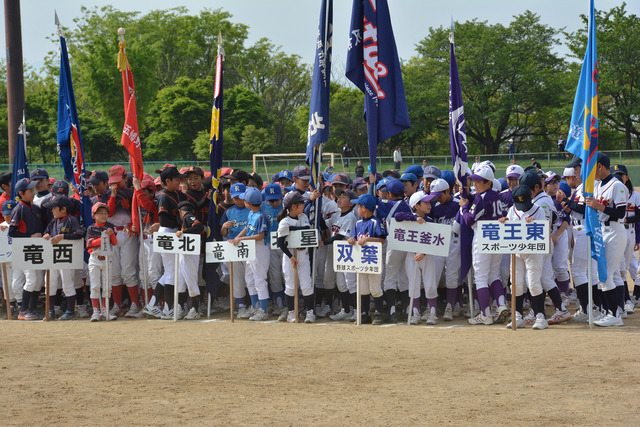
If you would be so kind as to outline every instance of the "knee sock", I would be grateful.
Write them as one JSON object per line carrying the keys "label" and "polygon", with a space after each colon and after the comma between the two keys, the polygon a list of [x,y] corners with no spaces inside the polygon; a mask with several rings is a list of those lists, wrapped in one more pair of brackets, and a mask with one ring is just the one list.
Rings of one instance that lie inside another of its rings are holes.
{"label": "knee sock", "polygon": [[149,303],[152,306],[156,305],[154,304],[159,304],[164,295],[164,287],[162,284],[158,283],[155,288],[154,291],[153,296],[155,300],[152,304],[151,299]]}
{"label": "knee sock", "polygon": [[112,293],[114,305],[116,305],[121,308],[122,302],[122,285],[118,285],[116,286],[112,286]]}
{"label": "knee sock", "polygon": [[375,311],[377,313],[382,313],[384,304],[384,297],[382,296],[378,297],[374,297]]}
{"label": "knee sock", "polygon": [[366,295],[361,295],[361,310],[362,314],[369,314],[370,312],[370,295],[368,294]]}
{"label": "knee sock", "polygon": [[285,295],[286,304],[288,312],[289,311],[294,311],[295,309],[295,300],[293,296]]}
{"label": "knee sock", "polygon": [[32,313],[35,313],[37,310],[37,304],[39,296],[40,291],[34,291],[31,293],[31,297],[30,304],[29,308]]}
{"label": "knee sock", "polygon": [[408,290],[406,291],[400,291],[400,296],[402,312],[408,312],[407,309],[409,305],[409,301],[410,301]]}
{"label": "knee sock", "polygon": [[488,288],[478,288],[477,291],[478,300],[481,311],[483,315],[488,316],[490,315],[489,309],[490,303],[490,292]]}
{"label": "knee sock", "polygon": [[22,311],[29,311],[30,308],[31,292],[23,289],[22,304]]}
{"label": "knee sock", "polygon": [[97,298],[91,298],[91,304],[94,311],[98,311],[100,306],[99,299]]}
{"label": "knee sock", "polygon": [[279,291],[281,292],[275,292],[273,296],[274,301],[275,305],[279,306],[280,307],[284,306],[285,300],[285,296],[284,291]]}
{"label": "knee sock", "polygon": [[584,283],[577,286],[575,288],[578,300],[583,313],[588,314],[588,283]]}
{"label": "knee sock", "polygon": [[570,284],[570,280],[566,280],[562,281],[556,281],[559,290],[562,296],[563,293],[566,296],[570,295],[569,294]]}
{"label": "knee sock", "polygon": [[54,307],[57,305],[55,304],[57,297],[57,295],[50,295],[49,297],[48,295],[49,301],[49,308],[50,312],[54,311]]}
{"label": "knee sock", "polygon": [[75,295],[66,298],[67,302],[66,312],[73,313],[75,313],[75,307],[76,297]]}
{"label": "knee sock", "polygon": [[640,299],[640,285],[636,284],[634,284],[634,288],[633,295],[637,300]]}
{"label": "knee sock", "polygon": [[315,288],[314,286],[314,294],[313,292],[314,300],[314,305],[320,306],[322,302],[322,298],[324,293],[324,289],[316,286]]}
{"label": "knee sock", "polygon": [[498,306],[503,305],[505,304],[504,289],[502,282],[500,280],[496,280],[491,283],[490,288],[490,292],[494,299],[498,305]]}
{"label": "knee sock", "polygon": [[[621,286],[616,286],[615,291],[616,299],[617,305],[616,303],[616,308],[619,309],[619,312],[622,313],[624,312],[624,301],[625,303],[624,296],[624,288]],[[616,313],[613,314],[616,315]],[[614,311],[613,309],[612,312]]]}
{"label": "knee sock", "polygon": [[172,309],[174,305],[174,285],[165,285],[165,302],[166,302],[169,309]]}
{"label": "knee sock", "polygon": [[396,290],[394,289],[391,289],[384,291],[384,297],[386,300],[389,312],[392,313],[396,312],[395,311],[396,299]]}
{"label": "knee sock", "polygon": [[258,295],[256,294],[254,295],[248,295],[250,296],[251,304],[252,308],[257,308],[258,304]]}
{"label": "knee sock", "polygon": [[77,305],[84,305],[85,297],[84,299],[85,295],[84,287],[80,287],[82,288],[76,289],[76,295],[75,297]]}
{"label": "knee sock", "polygon": [[616,291],[617,290],[613,289],[608,291],[603,291],[602,294],[603,300],[606,300],[606,305],[607,310],[611,312],[612,315],[616,316],[617,314],[617,300]]}
{"label": "knee sock", "polygon": [[138,286],[135,286],[131,287],[127,287],[127,290],[129,294],[130,298],[130,303],[131,305],[135,303],[137,305],[139,305],[139,295]]}
{"label": "knee sock", "polygon": [[458,289],[451,289],[447,288],[446,291],[446,298],[447,308],[453,308],[456,302],[457,298]]}
{"label": "knee sock", "polygon": [[546,319],[544,302],[545,300],[545,292],[543,292],[539,295],[531,297],[531,305],[533,310],[536,315],[540,313],[542,313]]}
{"label": "knee sock", "polygon": [[345,292],[340,292],[340,300],[342,303],[342,307],[347,314],[351,311],[351,295],[349,295],[349,291],[343,291]]}
{"label": "knee sock", "polygon": [[[56,292],[55,297],[53,303],[54,306],[61,306],[62,304],[63,299],[62,294],[62,290],[60,289],[59,288]],[[51,306],[51,302],[50,300],[50,304]]]}
{"label": "knee sock", "polygon": [[624,285],[624,302],[631,301],[630,295],[627,282],[625,280]]}
{"label": "knee sock", "polygon": [[306,310],[309,311],[309,310],[313,310],[314,306],[314,296],[312,293],[311,295],[305,296],[303,296],[304,305]]}
{"label": "knee sock", "polygon": [[592,289],[593,301],[595,306],[602,310],[606,309],[605,304],[606,306],[606,303],[602,294],[602,292],[598,287],[597,285],[592,285]]}
{"label": "knee sock", "polygon": [[259,306],[266,314],[268,311],[268,299],[259,299]]}
{"label": "knee sock", "polygon": [[523,315],[524,296],[525,295],[515,296],[516,300],[516,311],[522,315]]}
{"label": "knee sock", "polygon": [[180,304],[183,308],[188,298],[188,293],[186,292],[180,292],[178,296],[178,304]]}
{"label": "knee sock", "polygon": [[437,303],[437,298],[427,298],[428,306],[430,313],[436,313]]}
{"label": "knee sock", "polygon": [[566,307],[565,307],[561,297],[560,292],[557,286],[554,286],[553,288],[548,291],[547,292],[547,293],[552,301],[556,309],[557,310],[562,311],[566,311]]}

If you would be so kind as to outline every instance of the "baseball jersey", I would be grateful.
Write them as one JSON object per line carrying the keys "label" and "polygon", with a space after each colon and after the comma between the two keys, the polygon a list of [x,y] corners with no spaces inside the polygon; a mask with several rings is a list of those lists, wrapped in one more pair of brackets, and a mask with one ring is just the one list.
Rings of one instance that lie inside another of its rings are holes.
{"label": "baseball jersey", "polygon": [[288,236],[292,227],[299,228],[305,227],[309,227],[310,223],[308,217],[304,214],[300,214],[297,218],[293,218],[288,215],[279,222],[277,232],[277,237],[284,237]]}
{"label": "baseball jersey", "polygon": [[526,211],[522,211],[517,209],[514,205],[510,207],[506,215],[509,220],[516,220],[514,221],[522,220],[528,218],[532,218],[535,220],[545,220],[546,218],[544,211],[539,205],[533,204],[532,208]]}
{"label": "baseball jersey", "polygon": [[462,207],[462,219],[466,225],[475,228],[478,221],[483,220],[496,220],[501,217],[503,211],[502,204],[499,193],[498,193],[490,189],[482,193],[475,193],[473,202]]}
{"label": "baseball jersey", "polygon": [[333,220],[331,228],[331,235],[334,236],[340,235],[346,238],[350,237],[352,232],[355,227],[357,220],[354,214],[354,209],[352,209],[347,212],[342,212]]}
{"label": "baseball jersey", "polygon": [[109,216],[110,220],[115,226],[120,227],[128,226],[132,221],[131,207],[132,207],[133,192],[132,188],[122,187],[117,189],[116,196],[112,197],[110,196],[107,203],[109,210]]}
{"label": "baseball jersey", "polygon": [[579,184],[573,193],[570,198],[571,205],[571,219],[574,221],[582,221],[584,218],[584,210],[586,201],[583,192],[583,184]]}
{"label": "baseball jersey", "polygon": [[34,234],[43,232],[44,227],[42,214],[40,208],[32,203],[20,201],[12,211],[9,232],[9,236],[14,237],[29,237]]}
{"label": "baseball jersey", "polygon": [[110,241],[113,246],[117,245],[117,237],[115,233],[115,226],[108,222],[101,224],[96,222],[88,227],[85,235],[86,237],[86,246],[89,253],[92,253],[94,249],[101,246],[101,237],[102,233],[108,229],[112,229],[114,233],[110,235]]}
{"label": "baseball jersey", "polygon": [[637,211],[639,210],[640,206],[640,194],[634,190],[629,196],[627,203],[626,214],[626,223],[633,223],[637,222],[640,218]]}
{"label": "baseball jersey", "polygon": [[179,226],[177,207],[177,204],[186,199],[184,193],[177,191],[169,191],[164,189],[159,192],[156,195],[160,225],[168,228],[177,229]]}
{"label": "baseball jersey", "polygon": [[559,227],[563,224],[561,223],[564,222],[570,223],[570,215],[566,213],[562,207],[561,202],[557,201],[557,199],[553,198],[554,207],[557,213],[557,219],[554,225],[554,227]]}
{"label": "baseball jersey", "polygon": [[220,223],[221,227],[225,222],[230,221],[234,224],[228,231],[227,239],[231,240],[238,236],[238,235],[247,225],[248,217],[250,210],[245,207],[238,208],[235,204],[223,213]]}
{"label": "baseball jersey", "polygon": [[[140,208],[140,212],[142,220],[142,230],[143,234],[150,234],[148,231],[150,226],[155,223],[159,223],[158,208],[156,204],[157,200],[154,198],[149,200],[142,190],[135,190],[134,196],[136,199],[137,203]],[[135,224],[136,226],[139,224]]]}
{"label": "baseball jersey", "polygon": [[185,193],[186,200],[190,201],[194,204],[195,208],[194,213],[200,222],[205,225],[207,224],[208,215],[210,202],[207,196],[207,191],[201,190],[197,191],[193,190],[189,190]]}
{"label": "baseball jersey", "polygon": [[272,232],[277,231],[278,227],[278,223],[277,218],[278,214],[283,210],[283,205],[281,202],[277,208],[273,208],[268,201],[262,203],[261,209],[266,215],[269,221],[269,231]]}
{"label": "baseball jersey", "polygon": [[460,208],[459,203],[459,199],[453,197],[448,203],[442,204],[438,202],[432,209],[429,216],[433,218],[434,222],[447,225],[452,225],[455,220],[456,215]]}
{"label": "baseball jersey", "polygon": [[199,234],[201,237],[201,251],[205,248],[206,240],[206,231],[207,229],[205,225],[201,223],[195,214],[191,212],[186,212],[182,218],[181,231],[185,234]]}
{"label": "baseball jersey", "polygon": [[411,213],[411,209],[407,203],[404,199],[397,200],[393,200],[377,199],[377,206],[375,210],[375,215],[381,222],[385,230],[391,218],[397,213],[402,212]]}
{"label": "baseball jersey", "polygon": [[556,211],[555,206],[551,197],[544,192],[540,192],[540,193],[532,198],[532,203],[537,204],[542,208],[545,214],[545,218],[551,221],[551,225],[556,223],[558,216]]}
{"label": "baseball jersey", "polygon": [[36,193],[34,197],[33,204],[39,207],[42,207],[42,204],[48,201],[52,197],[52,193],[47,190],[47,191],[39,193]]}
{"label": "baseball jersey", "polygon": [[[594,191],[594,198],[606,208],[610,207],[615,209],[624,206],[626,211],[626,207],[628,196],[628,190],[624,184],[618,180],[613,178],[613,175],[609,175],[608,177],[596,183]],[[606,212],[597,211],[598,219],[602,222],[606,222],[610,220],[610,216]],[[624,218],[620,219],[614,218],[611,221],[621,222]]]}
{"label": "baseball jersey", "polygon": [[357,221],[355,226],[351,233],[351,237],[353,237],[358,240],[364,237],[385,238],[385,233],[382,228],[382,224],[380,220],[372,216],[372,217],[365,219],[364,218]]}
{"label": "baseball jersey", "polygon": [[506,188],[499,193],[501,199],[504,206],[505,211],[509,211],[508,210],[512,205],[513,207],[513,201],[512,197],[511,190],[510,188]]}
{"label": "baseball jersey", "polygon": [[82,239],[82,231],[77,218],[72,215],[67,215],[63,218],[58,219],[54,218],[48,225],[44,234],[48,234],[53,237],[62,234],[66,240],[75,240]]}
{"label": "baseball jersey", "polygon": [[263,239],[264,243],[268,245],[270,241],[270,222],[267,216],[263,211],[259,210],[255,212],[250,210],[247,219],[247,229],[246,236],[254,236],[259,234],[263,232],[265,233]]}

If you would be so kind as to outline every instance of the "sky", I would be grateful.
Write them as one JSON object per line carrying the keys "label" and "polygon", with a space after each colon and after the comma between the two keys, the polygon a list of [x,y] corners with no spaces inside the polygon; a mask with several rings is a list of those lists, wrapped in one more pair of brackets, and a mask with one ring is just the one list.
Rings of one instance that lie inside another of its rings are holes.
{"label": "sky", "polygon": [[[21,0],[21,11],[23,50],[23,59],[37,70],[41,67],[48,52],[59,48],[45,38],[55,33],[54,12],[56,8],[61,23],[67,27],[74,28],[73,18],[81,16],[80,6],[90,7],[110,4],[122,11],[138,11],[144,14],[151,10],[166,9],[178,6],[186,6],[194,15],[204,8],[214,9],[223,8],[233,15],[232,21],[249,25],[249,45],[263,37],[268,38],[287,53],[300,55],[305,63],[312,64],[315,48],[320,5],[320,0],[192,0],[188,1],[166,0],[113,0],[109,1],[71,0]],[[462,22],[473,19],[506,25],[517,15],[528,9],[540,16],[542,23],[571,32],[579,30],[583,25],[579,14],[588,14],[589,0],[388,0],[396,41],[401,59],[407,60],[415,54],[415,45],[427,35],[429,27],[449,26],[452,19]],[[334,70],[344,68],[352,0],[334,0]],[[607,10],[622,4],[623,0],[596,0],[596,9]],[[640,0],[628,0],[626,8],[629,14],[640,15]],[[5,34],[4,9],[2,7],[1,33],[4,40]],[[564,56],[569,50],[561,48],[557,51]]]}

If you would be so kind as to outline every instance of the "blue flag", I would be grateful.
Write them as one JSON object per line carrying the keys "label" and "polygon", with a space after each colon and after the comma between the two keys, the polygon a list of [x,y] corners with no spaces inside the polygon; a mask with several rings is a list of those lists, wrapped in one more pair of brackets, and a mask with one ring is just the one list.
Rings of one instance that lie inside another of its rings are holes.
{"label": "blue flag", "polygon": [[222,240],[220,229],[218,211],[218,202],[223,199],[219,192],[219,188],[220,172],[222,168],[223,140],[223,72],[224,50],[222,47],[222,37],[219,33],[218,48],[218,52],[216,62],[216,74],[212,112],[210,138],[210,167],[212,182],[214,193],[209,205],[208,222],[210,233],[208,241],[217,240]]}
{"label": "blue flag", "polygon": [[[466,186],[468,173],[467,142],[465,123],[464,110],[457,66],[455,55],[455,49],[453,27],[452,23],[452,30],[450,34],[450,74],[449,97],[449,120],[450,142],[452,157],[453,170],[457,180],[461,183],[463,194],[465,194],[464,186]],[[461,246],[461,259],[460,280],[463,281],[466,277],[472,264],[472,253],[473,229],[467,225],[459,217],[457,219],[461,226],[460,232]]]}
{"label": "blue flag", "polygon": [[60,64],[57,133],[57,146],[66,179],[77,188],[81,197],[81,205],[80,220],[83,230],[94,222],[91,216],[91,203],[88,197],[83,195],[86,187],[86,176],[83,147],[72,81],[65,38],[60,34],[61,55]]}
{"label": "blue flag", "polygon": [[[594,9],[594,0],[591,0],[588,40],[587,47],[575,96],[569,133],[566,144],[566,150],[582,159],[581,176],[583,183],[584,197],[594,196],[596,166],[598,153],[598,80],[596,35]],[[596,211],[586,206],[585,215],[585,226],[587,235],[591,237],[591,257],[597,261],[599,280],[604,283],[607,279],[606,259],[602,251],[603,243],[602,232]]]}
{"label": "blue flag", "polygon": [[14,158],[11,185],[11,200],[15,200],[16,196],[15,189],[15,184],[21,179],[29,177],[28,165],[26,151],[26,123],[23,115],[23,121],[19,129],[18,134],[17,145]]}
{"label": "blue flag", "polygon": [[333,10],[333,0],[322,0],[316,45],[316,49],[310,101],[310,108],[306,157],[306,162],[311,171],[311,185],[314,186],[314,181],[319,175],[321,162],[322,148],[329,138],[329,115],[330,93],[330,81],[332,54]]}
{"label": "blue flag", "polygon": [[387,0],[354,0],[352,12],[347,58],[346,75],[365,95],[364,107],[367,126],[370,163],[372,173],[376,173],[377,144],[410,127],[410,123],[398,54],[391,24]]}

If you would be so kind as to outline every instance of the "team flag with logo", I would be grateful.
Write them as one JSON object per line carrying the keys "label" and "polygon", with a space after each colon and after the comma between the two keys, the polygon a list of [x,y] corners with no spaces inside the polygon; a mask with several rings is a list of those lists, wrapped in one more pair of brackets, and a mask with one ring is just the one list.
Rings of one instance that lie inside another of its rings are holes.
{"label": "team flag with logo", "polygon": [[[594,5],[594,0],[591,0],[587,47],[575,96],[569,133],[566,144],[566,150],[582,159],[581,177],[584,185],[583,191],[585,197],[593,196],[594,192],[596,167],[598,152],[598,80],[596,35]],[[604,282],[607,278],[606,259],[602,251],[603,241],[601,227],[595,210],[587,207],[585,211],[585,224],[586,232],[591,238],[591,257],[597,261],[599,281]]]}
{"label": "team flag with logo", "polygon": [[218,50],[216,62],[216,71],[214,95],[211,120],[210,143],[210,166],[212,182],[214,193],[209,205],[208,223],[212,237],[216,240],[222,240],[219,223],[218,214],[218,204],[219,196],[218,192],[220,176],[220,172],[222,168],[223,140],[223,64],[225,53],[222,44],[222,37],[219,33],[218,44]]}
{"label": "team flag with logo", "polygon": [[89,198],[83,194],[86,187],[86,176],[83,147],[71,75],[65,38],[60,33],[61,56],[60,65],[58,111],[57,130],[57,146],[66,179],[78,189],[82,204],[81,225],[86,228],[94,222],[91,216],[91,204]]}
{"label": "team flag with logo", "polygon": [[11,185],[11,200],[15,200],[16,196],[15,189],[15,184],[21,179],[29,177],[28,162],[26,152],[26,122],[23,111],[23,120],[19,128],[17,141],[17,145],[14,157]]}
{"label": "team flag with logo", "polygon": [[331,72],[332,51],[333,13],[333,0],[322,0],[316,45],[316,50],[311,92],[307,147],[306,152],[306,162],[311,171],[311,185],[314,186],[314,181],[319,175],[323,145],[328,141],[329,133],[330,76]]}
{"label": "team flag with logo", "polygon": [[410,127],[410,122],[398,54],[392,28],[387,0],[354,0],[353,4],[347,56],[346,77],[365,94],[365,118],[367,125],[369,155],[372,173],[376,173],[377,144]]}
{"label": "team flag with logo", "polygon": [[122,74],[125,121],[121,138],[121,143],[126,149],[129,154],[131,167],[133,174],[142,181],[144,173],[141,149],[141,142],[138,127],[135,94],[135,87],[130,65],[125,50],[126,45],[122,37],[119,43],[119,51],[117,57],[117,65],[118,69]]}

